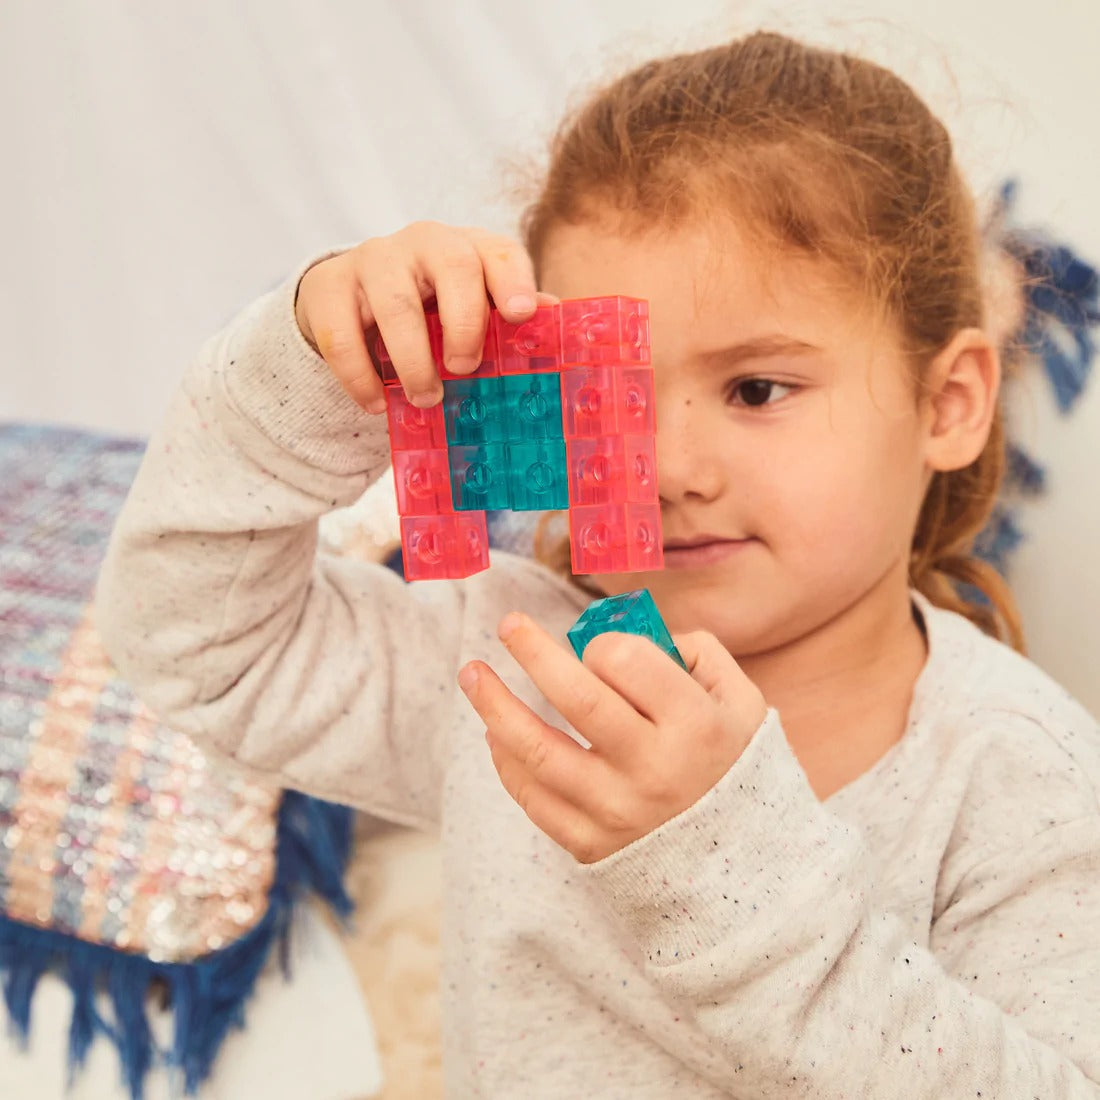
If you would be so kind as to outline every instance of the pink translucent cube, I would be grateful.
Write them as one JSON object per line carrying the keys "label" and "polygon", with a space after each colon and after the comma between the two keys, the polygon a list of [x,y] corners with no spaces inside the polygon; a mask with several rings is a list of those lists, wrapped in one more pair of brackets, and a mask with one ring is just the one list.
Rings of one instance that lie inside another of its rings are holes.
{"label": "pink translucent cube", "polygon": [[577,437],[599,437],[617,433],[619,422],[614,372],[609,367],[565,369],[561,374],[562,409],[564,433],[567,439]]}
{"label": "pink translucent cube", "polygon": [[443,403],[426,409],[413,406],[408,400],[401,386],[387,386],[385,391],[391,451],[409,450],[418,451],[446,448],[447,442]]}
{"label": "pink translucent cube", "polygon": [[406,580],[455,579],[466,577],[489,567],[487,523],[484,512],[462,512],[439,516],[404,516],[400,520],[404,570]]}
{"label": "pink translucent cube", "polygon": [[492,313],[490,327],[494,337],[499,373],[505,375],[559,370],[561,365],[561,344],[560,305],[549,305],[538,308],[530,318],[517,324],[506,321],[495,309]]}
{"label": "pink translucent cube", "polygon": [[453,512],[450,469],[448,452],[445,446],[441,449],[420,451],[394,451],[392,455],[396,494],[399,514],[403,516],[434,516]]}
{"label": "pink translucent cube", "polygon": [[572,505],[593,505],[619,503],[656,503],[658,499],[654,437],[649,435],[633,436],[614,435],[592,439],[582,438],[570,439],[567,443],[567,460],[569,479],[569,498]]}
{"label": "pink translucent cube", "polygon": [[562,361],[569,365],[650,363],[648,303],[643,300],[618,296],[568,300],[561,303]]}
{"label": "pink translucent cube", "polygon": [[563,424],[566,438],[599,436],[613,434],[653,434],[656,429],[653,372],[649,367],[625,368],[605,366],[570,368],[561,373]]}
{"label": "pink translucent cube", "polygon": [[612,504],[608,505],[570,508],[571,571],[577,575],[657,570],[663,567],[663,551],[660,504]]}

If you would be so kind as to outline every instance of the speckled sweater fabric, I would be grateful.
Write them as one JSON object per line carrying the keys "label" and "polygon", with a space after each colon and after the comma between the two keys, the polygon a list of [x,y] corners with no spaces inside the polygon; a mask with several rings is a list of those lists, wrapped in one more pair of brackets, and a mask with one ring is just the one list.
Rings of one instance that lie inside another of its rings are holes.
{"label": "speckled sweater fabric", "polygon": [[444,848],[444,1048],[448,1096],[523,1099],[580,1097],[1017,1098],[1100,1098],[1100,734],[1094,721],[1036,668],[954,616],[920,602],[930,647],[904,738],[868,772],[821,804],[814,796],[772,711],[730,773],[689,811],[602,863],[582,868],[534,828],[498,783],[476,715],[455,685],[456,670],[472,657],[489,661],[537,712],[561,722],[519,673],[495,637],[496,622],[510,609],[523,609],[562,637],[588,600],[533,562],[497,553],[491,570],[465,581],[406,585],[385,567],[318,554],[318,517],[355,500],[389,463],[384,424],[359,413],[296,330],[291,281],[251,307],[203,348],[147,454],[115,532],[99,587],[99,628],[123,673],[158,713],[213,750],[292,786],[400,822],[440,831]]}

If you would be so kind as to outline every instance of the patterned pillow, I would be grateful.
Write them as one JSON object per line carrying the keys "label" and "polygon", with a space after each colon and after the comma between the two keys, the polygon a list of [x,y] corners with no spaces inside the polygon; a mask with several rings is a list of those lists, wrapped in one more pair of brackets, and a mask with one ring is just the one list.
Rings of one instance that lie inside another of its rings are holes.
{"label": "patterned pillow", "polygon": [[[304,887],[320,893],[342,914],[351,909],[341,881],[350,848],[351,811],[255,783],[233,769],[215,768],[187,737],[159,723],[115,674],[96,634],[92,593],[107,538],[143,451],[143,444],[64,429],[0,424],[0,976],[11,1021],[26,1037],[35,983],[47,967],[63,973],[75,996],[69,1060],[77,1067],[97,1033],[118,1044],[128,1085],[136,1098],[154,1056],[180,1067],[190,1092],[207,1076],[228,1027],[243,1022],[243,1003],[274,942],[285,938],[292,902]],[[155,1052],[143,1008],[149,985],[162,982],[174,1006],[175,1032],[172,1050]],[[97,990],[108,991],[116,1019],[104,1020],[97,1009]]]}

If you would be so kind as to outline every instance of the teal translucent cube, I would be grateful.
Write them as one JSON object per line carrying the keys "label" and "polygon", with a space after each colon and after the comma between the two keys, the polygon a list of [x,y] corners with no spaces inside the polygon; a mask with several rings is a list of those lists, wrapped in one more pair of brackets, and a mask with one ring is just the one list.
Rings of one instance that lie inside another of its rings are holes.
{"label": "teal translucent cube", "polygon": [[443,405],[447,440],[450,445],[502,442],[508,437],[499,377],[479,377],[459,381],[445,380]]}
{"label": "teal translucent cube", "polygon": [[470,510],[501,510],[510,508],[509,461],[505,444],[486,444],[467,446],[453,446],[448,449],[454,507],[457,511]]}
{"label": "teal translucent cube", "polygon": [[517,511],[568,509],[569,505],[569,490],[565,443],[561,440],[545,440],[540,442],[510,443],[507,446],[511,509]]}
{"label": "teal translucent cube", "polygon": [[618,632],[638,635],[648,638],[686,670],[686,666],[657,610],[651,595],[646,588],[593,601],[566,634],[578,658],[582,658],[587,645],[595,636],[608,632]]}
{"label": "teal translucent cube", "polygon": [[553,372],[539,374],[531,373],[505,376],[500,379],[501,396],[506,422],[507,438],[512,441],[563,439],[561,385],[559,373]]}

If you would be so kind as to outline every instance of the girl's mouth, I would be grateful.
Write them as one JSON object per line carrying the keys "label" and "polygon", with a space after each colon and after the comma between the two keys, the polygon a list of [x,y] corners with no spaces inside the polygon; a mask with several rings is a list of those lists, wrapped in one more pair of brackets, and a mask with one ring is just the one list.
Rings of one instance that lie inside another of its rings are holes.
{"label": "girl's mouth", "polygon": [[664,565],[669,569],[702,567],[722,561],[740,552],[754,542],[753,538],[735,539],[727,539],[715,536],[704,536],[693,540],[669,540],[664,547]]}

